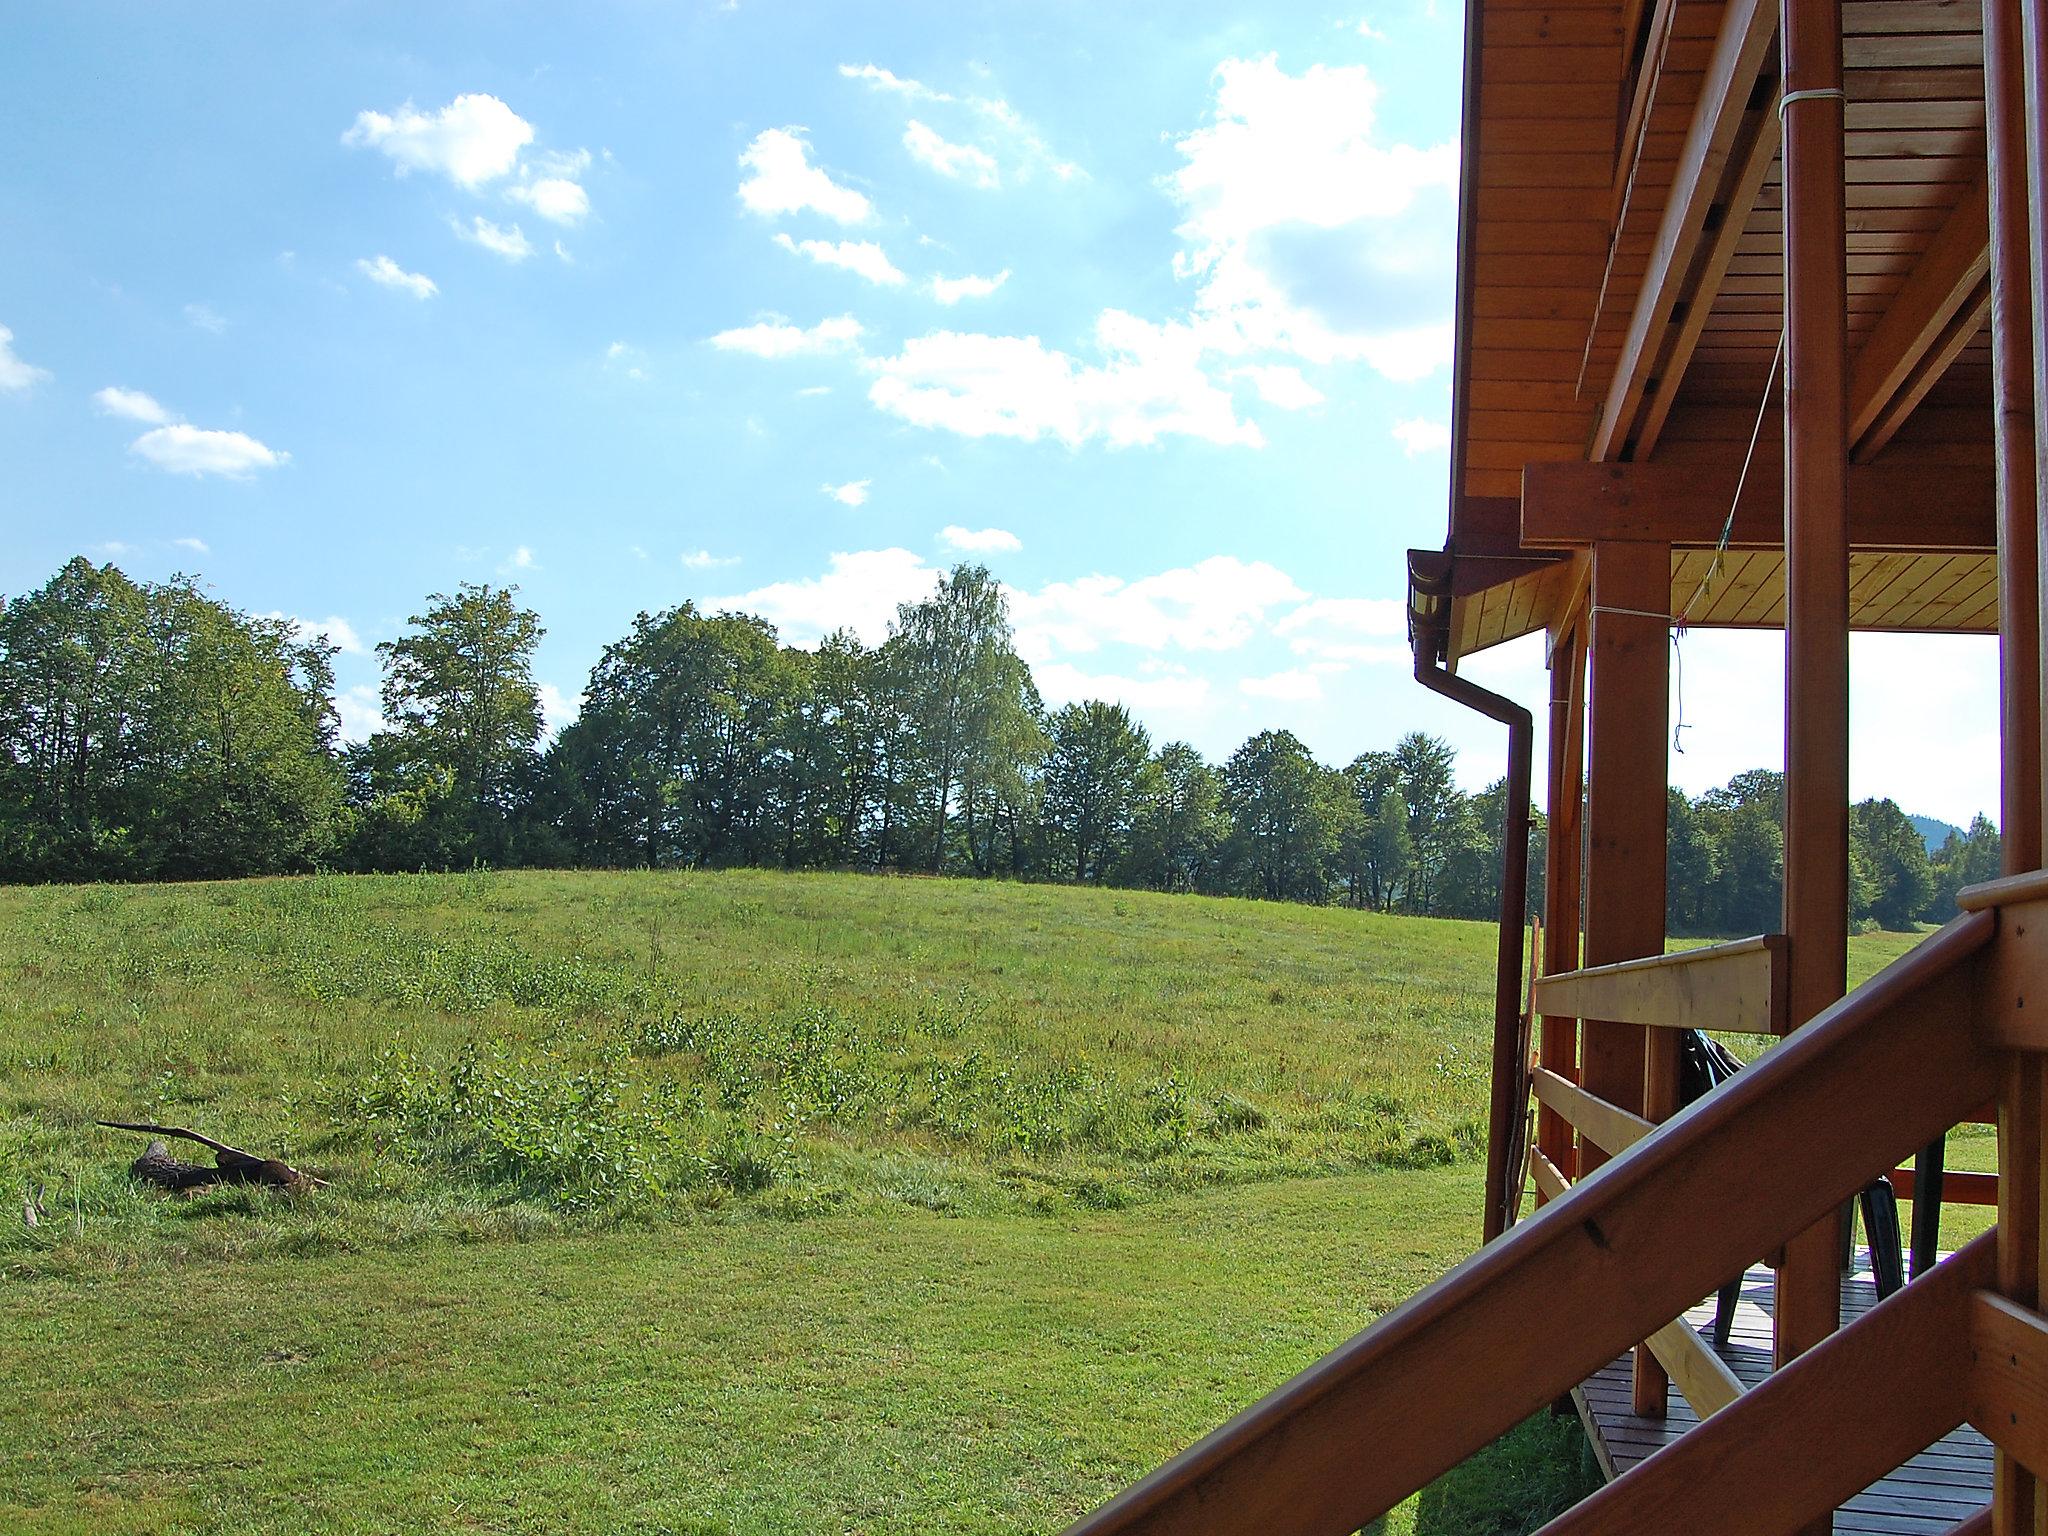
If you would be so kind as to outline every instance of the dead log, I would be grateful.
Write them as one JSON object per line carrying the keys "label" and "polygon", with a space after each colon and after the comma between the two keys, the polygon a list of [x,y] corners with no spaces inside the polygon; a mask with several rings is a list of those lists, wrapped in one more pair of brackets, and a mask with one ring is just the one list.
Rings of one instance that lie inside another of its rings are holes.
{"label": "dead log", "polygon": [[294,1168],[280,1159],[257,1156],[185,1128],[158,1125],[101,1121],[100,1126],[159,1137],[170,1137],[193,1141],[213,1152],[216,1164],[212,1167],[171,1157],[163,1140],[153,1140],[131,1166],[131,1177],[171,1191],[194,1192],[227,1183],[263,1185],[295,1193],[324,1186],[324,1181]]}

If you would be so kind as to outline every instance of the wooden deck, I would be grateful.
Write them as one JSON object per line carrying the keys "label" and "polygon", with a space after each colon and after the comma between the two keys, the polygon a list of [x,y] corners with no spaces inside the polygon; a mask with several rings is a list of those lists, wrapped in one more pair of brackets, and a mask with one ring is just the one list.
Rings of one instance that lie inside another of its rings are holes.
{"label": "wooden deck", "polygon": [[[1856,1497],[1836,1514],[1834,1531],[1859,1536],[1934,1536],[1991,1502],[1992,1446],[1982,1434],[1965,1425]],[[1603,1470],[1611,1480],[1699,1423],[1696,1415],[1675,1388],[1670,1391],[1666,1418],[1661,1423],[1632,1413],[1629,1358],[1623,1357],[1597,1373],[1572,1394]],[[1768,1374],[1771,1350],[1772,1271],[1761,1267],[1749,1271],[1724,1358],[1746,1385],[1754,1385]],[[1874,1288],[1860,1249],[1858,1272],[1842,1281],[1842,1314],[1845,1324],[1875,1305]],[[1705,1338],[1710,1332],[1714,1306],[1711,1299],[1686,1315]],[[1856,1433],[1854,1422],[1814,1428],[1816,1433]]]}

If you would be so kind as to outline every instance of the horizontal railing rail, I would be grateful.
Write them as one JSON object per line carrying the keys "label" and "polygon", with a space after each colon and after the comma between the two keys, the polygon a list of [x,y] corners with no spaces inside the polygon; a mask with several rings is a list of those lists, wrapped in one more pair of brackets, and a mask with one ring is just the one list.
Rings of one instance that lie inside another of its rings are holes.
{"label": "horizontal railing rail", "polygon": [[1787,1014],[1785,942],[1783,935],[1765,935],[1683,951],[1559,973],[1539,978],[1533,986],[1534,1007],[1539,1014],[1666,1027],[1777,1035],[1785,1033]]}
{"label": "horizontal railing rail", "polygon": [[[1809,1226],[1995,1093],[1999,1056],[1974,1022],[1978,955],[1998,933],[1999,915],[1982,911],[1960,917],[1722,1087],[1693,1104],[1412,1299],[1074,1526],[1072,1536],[1261,1532],[1273,1536],[1341,1536],[1364,1525],[1658,1329],[1732,1274]],[[1754,1393],[1706,1427],[1745,1419]]]}

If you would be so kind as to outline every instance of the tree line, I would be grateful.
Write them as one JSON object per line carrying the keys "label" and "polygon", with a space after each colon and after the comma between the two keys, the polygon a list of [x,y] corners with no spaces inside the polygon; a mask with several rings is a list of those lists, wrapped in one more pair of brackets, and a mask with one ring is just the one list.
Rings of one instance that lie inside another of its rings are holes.
{"label": "tree line", "polygon": [[[840,630],[812,649],[785,644],[763,618],[681,605],[637,618],[592,668],[577,720],[547,741],[531,662],[544,630],[513,587],[469,585],[431,596],[400,637],[379,645],[383,728],[356,744],[339,740],[332,645],[285,620],[237,612],[185,578],[146,584],[81,557],[0,610],[0,877],[12,880],[205,878],[329,868],[370,871],[489,865],[844,868],[1096,883],[1478,918],[1497,910],[1505,782],[1471,795],[1456,787],[1451,746],[1420,732],[1331,768],[1288,731],[1260,731],[1218,765],[1184,741],[1155,742],[1122,705],[1096,700],[1047,709],[1014,643],[1004,591],[984,567],[959,565],[922,601],[904,604],[881,645]],[[1694,801],[1671,797],[1673,931],[1750,931],[1775,927],[1780,854],[1777,775],[1752,772]],[[1895,924],[1926,915],[1997,839],[1984,821],[1931,862],[1894,804],[1856,807],[1858,917]],[[1531,841],[1531,900],[1541,896],[1544,842],[1539,816]]]}

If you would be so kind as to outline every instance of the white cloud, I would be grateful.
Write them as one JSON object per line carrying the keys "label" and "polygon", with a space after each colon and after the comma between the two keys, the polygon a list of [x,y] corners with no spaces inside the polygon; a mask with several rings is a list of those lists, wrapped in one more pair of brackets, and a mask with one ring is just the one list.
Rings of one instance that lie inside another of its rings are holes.
{"label": "white cloud", "polygon": [[533,254],[533,247],[518,225],[503,227],[477,214],[467,228],[458,220],[451,219],[451,226],[459,236],[515,263],[525,260]]}
{"label": "white cloud", "polygon": [[506,563],[504,569],[511,571],[540,569],[537,560],[531,548],[527,546],[521,545],[516,547]]}
{"label": "white cloud", "polygon": [[416,299],[424,300],[438,293],[438,286],[432,279],[422,274],[408,272],[386,255],[381,254],[373,259],[358,259],[356,266],[361,273],[380,285],[409,293]]}
{"label": "white cloud", "polygon": [[134,440],[129,450],[164,471],[197,476],[215,475],[238,479],[248,478],[254,471],[277,467],[289,460],[289,454],[271,448],[247,434],[235,431],[205,429],[181,423],[157,427]]}
{"label": "white cloud", "polygon": [[833,393],[832,385],[815,385],[802,387],[796,391],[797,398],[812,398],[824,396]]}
{"label": "white cloud", "polygon": [[551,740],[576,719],[580,711],[580,696],[569,696],[552,683],[542,682],[537,687],[545,735]]}
{"label": "white cloud", "polygon": [[371,736],[386,729],[386,722],[382,716],[379,690],[373,685],[358,684],[338,692],[335,698],[335,706],[339,721],[339,734],[343,741],[353,743],[366,740]]}
{"label": "white cloud", "polygon": [[1055,662],[1035,666],[1032,673],[1043,700],[1048,706],[1091,700],[1119,703],[1130,709],[1150,711],[1200,710],[1210,701],[1209,679],[1188,673],[1172,673],[1138,678],[1115,674],[1086,673],[1068,662]]}
{"label": "white cloud", "polygon": [[1326,663],[1408,666],[1411,658],[1405,639],[1407,618],[1405,602],[1395,598],[1314,598],[1289,611],[1272,626],[1275,635],[1286,639],[1295,655]]}
{"label": "white cloud", "polygon": [[575,259],[560,239],[553,241],[553,250],[559,260],[565,264],[574,264]]}
{"label": "white cloud", "polygon": [[201,302],[192,302],[183,306],[183,313],[188,322],[195,327],[216,334],[223,332],[227,327],[228,321],[208,304]]}
{"label": "white cloud", "polygon": [[905,274],[892,263],[879,244],[871,242],[804,240],[798,243],[785,233],[778,233],[774,238],[775,243],[787,251],[804,255],[817,264],[844,269],[878,285],[897,286],[906,282]]}
{"label": "white cloud", "polygon": [[1017,536],[1006,530],[993,527],[975,530],[956,525],[949,525],[941,530],[940,538],[947,546],[958,551],[979,553],[1016,552],[1024,547]]}
{"label": "white cloud", "polygon": [[821,487],[822,494],[843,505],[856,508],[865,504],[869,499],[869,488],[872,482],[869,478],[835,485],[827,484]]}
{"label": "white cloud", "polygon": [[1390,434],[1401,443],[1406,454],[1410,457],[1449,450],[1451,435],[1448,423],[1434,421],[1424,418],[1412,418],[1395,423]]}
{"label": "white cloud", "polygon": [[562,177],[542,177],[507,189],[506,197],[530,207],[540,217],[558,225],[575,226],[589,213],[589,198],[584,188],[576,182]]}
{"label": "white cloud", "polygon": [[683,553],[680,558],[683,566],[689,569],[697,570],[727,567],[740,563],[740,556],[715,556],[704,548]]}
{"label": "white cloud", "polygon": [[1236,369],[1231,376],[1250,378],[1260,397],[1267,403],[1286,410],[1299,410],[1323,403],[1326,397],[1303,377],[1296,367],[1281,365],[1254,366]]}
{"label": "white cloud", "polygon": [[713,599],[708,607],[756,613],[774,623],[785,638],[797,643],[813,643],[840,628],[850,629],[870,646],[884,641],[899,604],[919,601],[931,594],[940,573],[908,549],[890,548],[881,550],[830,554],[828,572],[818,577],[779,582],[737,595]]}
{"label": "white cloud", "polygon": [[409,101],[390,115],[365,109],[342,138],[344,145],[374,147],[393,159],[401,176],[415,169],[442,173],[459,186],[472,189],[512,172],[521,149],[533,141],[534,128],[495,96],[474,93],[458,96],[447,106],[432,114],[420,113]]}
{"label": "white cloud", "polygon": [[367,654],[367,648],[352,625],[344,618],[332,615],[321,620],[309,620],[274,610],[264,616],[273,620],[284,620],[290,624],[296,637],[302,644],[323,637],[343,654],[352,655]]}
{"label": "white cloud", "polygon": [[1291,668],[1267,676],[1242,678],[1238,685],[1241,692],[1252,697],[1291,702],[1312,702],[1321,700],[1324,694],[1321,678],[1311,669]]}
{"label": "white cloud", "polygon": [[1101,573],[1051,584],[1036,592],[1011,594],[1020,653],[1035,663],[1059,652],[1086,653],[1112,642],[1154,651],[1171,647],[1195,651],[1221,651],[1239,648],[1253,638],[1272,609],[1307,598],[1289,575],[1269,564],[1220,555],[1133,581]]}
{"label": "white cloud", "polygon": [[646,382],[652,377],[640,349],[622,341],[615,341],[606,348],[605,361],[607,368],[617,371],[629,380],[637,383]]}
{"label": "white cloud", "polygon": [[931,295],[940,304],[950,306],[965,298],[981,298],[990,296],[1008,280],[1011,271],[1004,269],[992,277],[967,275],[957,278],[933,277],[931,281]]}
{"label": "white cloud", "polygon": [[0,390],[25,391],[39,381],[50,379],[51,375],[47,370],[30,364],[12,351],[13,332],[6,326],[0,324]]}
{"label": "white cloud", "polygon": [[1111,309],[1098,318],[1095,340],[1107,361],[1093,366],[1046,347],[1038,339],[943,331],[907,341],[899,354],[867,365],[878,374],[869,397],[879,409],[912,423],[973,437],[1000,436],[1032,441],[1051,436],[1073,448],[1099,438],[1117,447],[1153,443],[1170,436],[1189,436],[1220,444],[1259,446],[1265,441],[1256,424],[1238,419],[1232,397],[1203,370],[1203,341],[1192,328],[1174,321],[1159,326]]}
{"label": "white cloud", "polygon": [[981,188],[993,188],[1000,182],[997,161],[985,151],[975,146],[950,142],[921,121],[913,119],[909,123],[903,138],[904,145],[915,160],[942,175],[954,179],[964,179]]}
{"label": "white cloud", "polygon": [[174,415],[147,393],[109,385],[96,392],[93,397],[103,414],[154,425],[163,425],[175,420]]}
{"label": "white cloud", "polygon": [[769,216],[812,210],[840,224],[861,223],[871,216],[872,206],[865,194],[834,181],[827,172],[809,163],[810,147],[799,128],[781,128],[762,131],[739,157],[740,166],[750,173],[738,188],[741,201],[752,211]]}
{"label": "white cloud", "polygon": [[[1020,181],[1041,168],[1063,182],[1086,176],[1080,166],[1057,155],[1029,121],[1003,98],[977,95],[961,96],[932,88],[915,79],[903,77],[872,63],[857,66],[840,64],[840,76],[865,83],[870,89],[911,101],[963,107],[996,133],[1013,160]],[[994,160],[989,160],[989,172],[995,174]]]}
{"label": "white cloud", "polygon": [[202,555],[210,553],[210,548],[206,542],[196,537],[178,537],[171,541],[174,546]]}
{"label": "white cloud", "polygon": [[814,355],[841,349],[856,343],[863,333],[862,325],[849,314],[820,321],[808,329],[797,327],[779,318],[721,332],[710,338],[710,344],[720,350],[744,352],[761,358],[776,359],[801,355]]}
{"label": "white cloud", "polygon": [[1212,121],[1174,143],[1184,162],[1167,182],[1184,213],[1176,270],[1198,282],[1197,312],[1222,326],[1240,350],[1283,350],[1317,362],[1359,358],[1396,381],[1418,379],[1449,362],[1454,252],[1450,243],[1459,154],[1455,141],[1427,147],[1383,141],[1377,127],[1378,86],[1365,66],[1315,66],[1290,76],[1270,57],[1229,59],[1218,67]]}
{"label": "white cloud", "polygon": [[933,89],[916,80],[897,76],[887,69],[869,63],[858,66],[842,64],[838,67],[841,77],[859,80],[877,90],[903,96],[909,99],[949,103],[957,100],[953,96]]}

